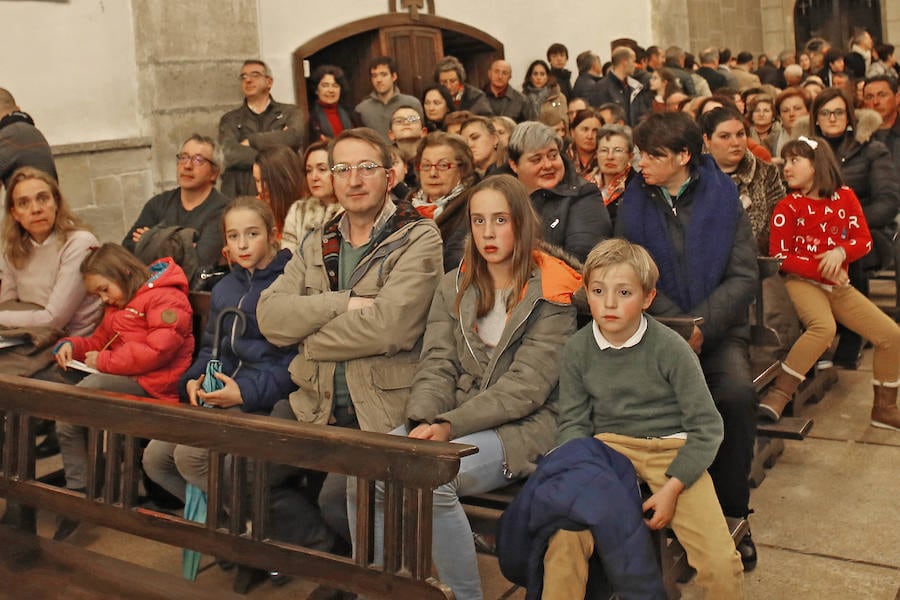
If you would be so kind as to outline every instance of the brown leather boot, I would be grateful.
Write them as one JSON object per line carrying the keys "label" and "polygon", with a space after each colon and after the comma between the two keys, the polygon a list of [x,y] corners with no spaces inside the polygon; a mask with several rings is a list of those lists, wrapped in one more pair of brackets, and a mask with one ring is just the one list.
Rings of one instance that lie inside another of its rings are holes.
{"label": "brown leather boot", "polygon": [[794,393],[802,380],[794,376],[786,371],[782,370],[767,391],[760,403],[758,413],[761,418],[775,422],[780,420],[783,410],[791,400]]}
{"label": "brown leather boot", "polygon": [[900,431],[900,409],[897,405],[898,388],[874,385],[874,402],[871,414],[871,425],[875,427],[893,430]]}

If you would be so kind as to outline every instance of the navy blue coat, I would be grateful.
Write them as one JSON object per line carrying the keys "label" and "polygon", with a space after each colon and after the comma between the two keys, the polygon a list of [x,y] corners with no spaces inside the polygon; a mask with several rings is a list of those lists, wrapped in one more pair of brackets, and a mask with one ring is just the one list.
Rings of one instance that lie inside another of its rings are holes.
{"label": "navy blue coat", "polygon": [[511,581],[527,588],[527,599],[541,598],[543,579],[543,558],[550,539],[559,529],[574,530],[590,529],[595,541],[595,559],[599,554],[603,578],[608,588],[599,589],[597,564],[592,564],[589,588],[606,598],[614,591],[622,599],[665,599],[666,595],[649,531],[643,520],[641,498],[634,469],[630,461],[595,438],[589,437],[572,440],[545,456],[500,520],[497,543],[501,572]]}
{"label": "navy blue coat", "polygon": [[247,328],[242,336],[233,336],[238,331],[234,315],[226,315],[222,328],[219,353],[223,373],[234,378],[240,389],[243,401],[241,407],[244,412],[268,414],[277,401],[288,397],[296,388],[290,377],[288,366],[299,350],[296,345],[280,348],[270,344],[260,332],[256,315],[256,308],[260,295],[283,271],[293,253],[288,249],[281,249],[265,269],[258,269],[251,273],[236,264],[231,266],[231,272],[215,285],[211,293],[211,304],[209,318],[198,357],[179,381],[179,394],[182,402],[188,402],[186,384],[189,379],[195,379],[204,374],[212,353],[215,327],[219,313],[225,308],[238,307],[244,314]]}

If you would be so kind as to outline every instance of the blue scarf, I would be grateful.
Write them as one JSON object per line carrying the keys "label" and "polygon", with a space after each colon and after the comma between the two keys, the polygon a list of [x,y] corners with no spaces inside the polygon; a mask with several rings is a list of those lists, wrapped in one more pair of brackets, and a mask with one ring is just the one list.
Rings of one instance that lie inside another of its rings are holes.
{"label": "blue scarf", "polygon": [[668,220],[678,218],[672,211],[660,190],[645,183],[642,175],[638,175],[627,187],[621,200],[617,219],[621,220],[623,233],[628,240],[643,246],[650,252],[660,271],[659,290],[674,301],[685,314],[691,314],[693,309],[707,298],[721,282],[730,259],[738,220],[741,216],[742,210],[736,186],[727,175],[721,172],[710,157],[703,156],[698,167],[691,172],[692,180],[678,198],[672,198],[676,210],[690,210],[690,219],[684,232],[684,246],[682,254],[676,253],[670,234]]}

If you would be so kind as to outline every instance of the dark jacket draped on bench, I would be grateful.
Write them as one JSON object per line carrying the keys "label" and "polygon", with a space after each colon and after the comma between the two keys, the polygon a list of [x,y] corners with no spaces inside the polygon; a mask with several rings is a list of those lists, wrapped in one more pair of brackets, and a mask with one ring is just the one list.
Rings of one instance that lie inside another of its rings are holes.
{"label": "dark jacket draped on bench", "polygon": [[595,541],[595,555],[591,562],[588,597],[608,598],[613,590],[622,598],[666,598],[649,531],[643,521],[641,510],[642,502],[635,472],[629,460],[593,437],[573,440],[551,452],[540,461],[537,470],[529,479],[501,518],[497,538],[500,569],[511,582],[527,587],[527,600],[541,598],[543,578],[543,558],[550,539],[558,529],[577,530],[590,529]]}

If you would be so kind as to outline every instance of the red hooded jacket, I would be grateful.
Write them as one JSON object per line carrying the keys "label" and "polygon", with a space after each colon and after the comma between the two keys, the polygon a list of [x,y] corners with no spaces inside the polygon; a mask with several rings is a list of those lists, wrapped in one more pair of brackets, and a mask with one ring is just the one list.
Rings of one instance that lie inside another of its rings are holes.
{"label": "red hooded jacket", "polygon": [[181,268],[167,257],[150,265],[151,276],[124,308],[106,307],[103,320],[91,336],[68,338],[61,341],[71,343],[73,347],[73,358],[83,361],[88,351],[100,351],[97,360],[97,369],[103,373],[131,376],[150,396],[178,403],[178,380],[191,364],[194,345],[192,331],[192,311],[188,298],[188,282]]}

